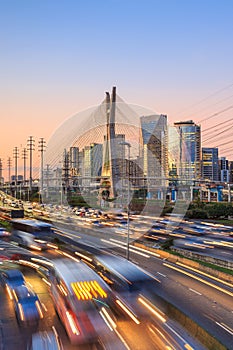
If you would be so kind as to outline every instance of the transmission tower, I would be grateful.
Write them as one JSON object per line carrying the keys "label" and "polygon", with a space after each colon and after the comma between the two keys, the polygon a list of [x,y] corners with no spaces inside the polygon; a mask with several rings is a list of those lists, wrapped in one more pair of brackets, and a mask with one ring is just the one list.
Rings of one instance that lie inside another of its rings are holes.
{"label": "transmission tower", "polygon": [[2,160],[0,157],[0,184],[2,185],[3,180],[2,173],[3,168],[2,165]]}
{"label": "transmission tower", "polygon": [[22,151],[22,156],[24,167],[24,173],[23,177],[24,185],[26,184],[26,164],[27,154],[27,150],[25,147]]}
{"label": "transmission tower", "polygon": [[9,184],[10,186],[11,178],[11,171],[12,161],[10,157],[9,157],[7,161],[8,171],[8,176]]}
{"label": "transmission tower", "polygon": [[13,152],[13,157],[15,160],[15,196],[17,199],[17,190],[18,174],[18,165],[19,151],[18,147],[14,147]]}
{"label": "transmission tower", "polygon": [[43,192],[44,184],[44,179],[43,168],[44,164],[43,163],[44,159],[43,158],[45,157],[43,157],[46,147],[46,143],[44,139],[45,138],[40,138],[39,142],[38,149],[40,153],[41,167],[41,184],[40,182],[41,188],[41,192]]}
{"label": "transmission tower", "polygon": [[35,141],[33,137],[34,136],[30,136],[27,142],[27,149],[29,152],[29,170],[30,172],[29,177],[29,181],[30,191],[32,188],[32,179],[33,181],[32,174],[32,162],[33,152],[35,149]]}

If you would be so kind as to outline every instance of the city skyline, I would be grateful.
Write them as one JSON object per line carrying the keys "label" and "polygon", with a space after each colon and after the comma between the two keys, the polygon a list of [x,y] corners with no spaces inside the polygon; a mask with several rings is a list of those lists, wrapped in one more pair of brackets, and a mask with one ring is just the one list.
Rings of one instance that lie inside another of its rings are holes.
{"label": "city skyline", "polygon": [[[146,106],[158,114],[167,114],[170,125],[176,121],[193,119],[196,124],[201,123],[202,131],[223,121],[230,120],[232,111],[232,60],[233,52],[229,41],[233,33],[231,17],[233,5],[230,1],[213,2],[209,1],[147,1],[142,3],[138,1],[110,1],[110,7],[103,0],[97,4],[92,1],[82,2],[71,1],[65,2],[32,2],[25,0],[20,3],[13,0],[0,3],[2,53],[0,70],[1,78],[0,88],[2,99],[0,107],[2,135],[0,141],[0,157],[5,167],[8,157],[12,157],[14,147],[24,148],[30,135],[38,141],[42,136],[48,142],[51,136],[64,121],[78,112],[100,103],[104,91],[115,85],[126,102]],[[224,134],[218,137],[212,134],[205,141],[204,147],[215,147],[224,143],[228,144],[219,147],[220,156],[230,157],[232,145]]]}

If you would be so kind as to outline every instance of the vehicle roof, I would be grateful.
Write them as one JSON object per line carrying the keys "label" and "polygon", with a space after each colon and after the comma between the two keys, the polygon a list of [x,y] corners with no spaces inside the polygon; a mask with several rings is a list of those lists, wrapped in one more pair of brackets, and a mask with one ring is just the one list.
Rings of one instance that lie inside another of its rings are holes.
{"label": "vehicle roof", "polygon": [[20,271],[16,269],[13,269],[9,270],[3,272],[6,274],[9,279],[19,277],[23,279],[24,279],[24,277],[21,271]]}
{"label": "vehicle roof", "polygon": [[105,282],[101,279],[97,273],[96,273],[82,261],[78,262],[79,261],[73,261],[69,259],[55,259],[57,260],[53,260],[54,268],[68,285],[70,291],[72,291],[70,284],[73,282],[96,280],[101,286],[105,286],[106,289],[109,289]]}
{"label": "vehicle roof", "polygon": [[142,269],[129,261],[123,258],[116,256],[101,255],[96,257],[96,261],[106,267],[109,271],[114,273],[119,277],[124,280],[127,280],[128,283],[144,280],[148,280],[152,278],[149,274],[145,273]]}
{"label": "vehicle roof", "polygon": [[22,300],[23,299],[34,298],[35,300],[36,294],[25,285],[20,285],[22,286],[15,287],[14,290],[16,295],[18,299]]}
{"label": "vehicle roof", "polygon": [[56,350],[61,349],[61,348],[58,343],[57,339],[54,333],[52,332],[39,332],[32,335],[32,343],[31,350]]}
{"label": "vehicle roof", "polygon": [[28,225],[47,227],[51,227],[52,225],[48,223],[41,221],[33,219],[14,219],[10,221],[13,223],[23,223]]}

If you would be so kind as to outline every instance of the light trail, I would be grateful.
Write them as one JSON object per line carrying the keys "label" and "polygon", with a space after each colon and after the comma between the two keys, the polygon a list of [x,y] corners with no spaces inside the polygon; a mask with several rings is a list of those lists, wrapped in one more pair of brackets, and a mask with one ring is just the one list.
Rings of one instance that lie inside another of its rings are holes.
{"label": "light trail", "polygon": [[229,291],[215,285],[214,284],[204,280],[203,279],[191,274],[192,273],[187,272],[176,267],[168,264],[167,263],[163,263],[163,265],[179,272],[188,276],[201,282],[226,294],[230,296],[233,296],[233,293]]}
{"label": "light trail", "polygon": [[[118,247],[126,250],[128,248],[124,246],[110,241],[103,239],[101,239],[101,241],[106,243],[111,244]],[[143,253],[135,250],[131,248],[129,248],[129,251],[142,256],[148,258],[150,258],[150,256]]]}
{"label": "light trail", "polygon": [[216,280],[216,281],[226,285],[232,288],[233,288],[233,287],[232,283],[229,283],[214,276],[208,274],[199,270],[188,266],[182,263],[178,262],[176,264],[186,268],[203,275],[214,280]]}

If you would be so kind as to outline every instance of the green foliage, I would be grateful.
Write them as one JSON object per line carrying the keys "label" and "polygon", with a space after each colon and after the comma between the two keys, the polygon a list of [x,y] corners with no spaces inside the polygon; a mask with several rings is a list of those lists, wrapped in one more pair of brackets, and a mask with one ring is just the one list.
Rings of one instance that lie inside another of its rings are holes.
{"label": "green foliage", "polygon": [[225,218],[226,218],[233,215],[233,207],[231,203],[212,203],[205,206],[208,214],[208,217],[212,219]]}
{"label": "green foliage", "polygon": [[207,219],[208,217],[207,211],[204,209],[195,208],[187,210],[186,217],[192,219],[196,218],[197,219]]}
{"label": "green foliage", "polygon": [[169,250],[172,245],[173,247],[173,238],[169,237],[168,239],[160,244],[161,248],[165,250]]}
{"label": "green foliage", "polygon": [[0,219],[0,226],[5,228],[7,231],[11,231],[11,224],[8,222],[4,220]]}

